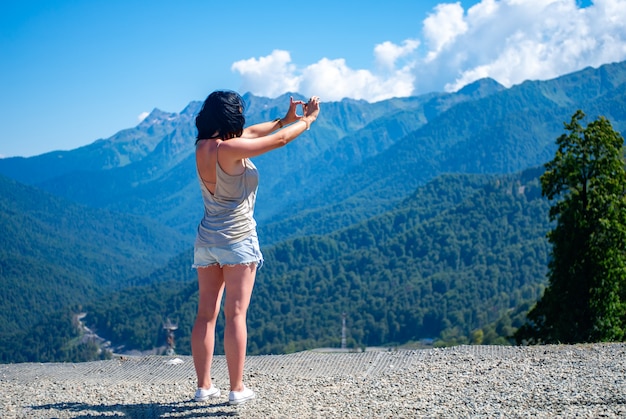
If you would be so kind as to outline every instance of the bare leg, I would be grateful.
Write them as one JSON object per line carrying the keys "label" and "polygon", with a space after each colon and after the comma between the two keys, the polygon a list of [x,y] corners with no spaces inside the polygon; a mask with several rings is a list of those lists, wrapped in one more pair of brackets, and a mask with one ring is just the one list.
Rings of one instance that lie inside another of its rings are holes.
{"label": "bare leg", "polygon": [[243,375],[247,343],[247,326],[246,319],[256,275],[256,264],[244,265],[224,266],[223,268],[226,291],[224,310],[225,314],[224,347],[229,374],[231,391],[243,391]]}
{"label": "bare leg", "polygon": [[198,311],[194,326],[192,332],[191,342],[193,359],[197,377],[198,388],[203,388],[207,389],[211,387],[211,368],[213,357],[215,342],[215,331],[216,321],[219,313],[222,296],[224,288],[224,277],[222,269],[217,265],[197,269],[198,275],[199,292]]}

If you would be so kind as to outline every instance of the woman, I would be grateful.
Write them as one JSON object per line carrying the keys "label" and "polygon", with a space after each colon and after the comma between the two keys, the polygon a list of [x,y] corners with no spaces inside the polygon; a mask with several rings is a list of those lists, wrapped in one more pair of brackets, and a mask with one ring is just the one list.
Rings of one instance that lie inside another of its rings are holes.
{"label": "woman", "polygon": [[[198,134],[196,142],[196,165],[204,206],[204,216],[199,226],[194,247],[194,266],[198,272],[199,298],[198,311],[192,334],[192,351],[198,386],[195,396],[197,402],[220,396],[220,390],[213,385],[210,374],[215,342],[215,328],[223,293],[225,293],[224,310],[225,317],[224,346],[230,382],[229,403],[234,406],[255,398],[255,393],[243,384],[243,373],[247,342],[247,330],[246,317],[257,270],[263,262],[256,231],[256,223],[253,217],[259,173],[249,159],[285,145],[310,128],[319,113],[319,98],[314,96],[308,102],[291,100],[285,117],[244,128],[244,102],[240,95],[231,91],[215,91],[208,96],[196,118]],[[302,106],[303,114],[297,115],[297,106]]]}

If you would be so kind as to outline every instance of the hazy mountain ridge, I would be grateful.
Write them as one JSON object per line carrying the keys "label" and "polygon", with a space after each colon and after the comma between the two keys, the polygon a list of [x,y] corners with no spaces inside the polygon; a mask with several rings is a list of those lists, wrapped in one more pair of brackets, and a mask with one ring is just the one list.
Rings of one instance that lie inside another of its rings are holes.
{"label": "hazy mountain ridge", "polygon": [[[179,117],[173,118],[175,114],[167,113],[156,109],[136,127],[122,130],[106,140],[100,139],[90,144],[73,150],[63,151],[54,151],[27,158],[19,157],[4,158],[0,160],[0,172],[5,175],[27,184],[36,185],[47,180],[81,171],[102,171],[125,166],[141,160],[152,152],[165,135],[171,132],[179,121]],[[190,104],[188,113],[194,111]]]}
{"label": "hazy mountain ridge", "polygon": [[[353,167],[348,168],[339,176],[328,180],[316,179],[325,195],[334,198],[326,201],[312,200],[305,196],[289,205],[290,210],[273,218],[278,224],[294,217],[306,226],[317,228],[319,224],[303,221],[303,213],[311,220],[320,217],[334,225],[345,219],[354,222],[386,210],[413,190],[441,173],[512,173],[542,164],[551,158],[556,148],[555,140],[563,131],[563,123],[569,121],[576,110],[583,109],[591,120],[601,115],[610,119],[617,130],[626,128],[626,98],[624,94],[626,77],[626,63],[617,63],[594,69],[590,68],[549,81],[529,82],[490,94],[478,99],[455,104],[420,127],[397,140],[393,146]],[[351,208],[348,215],[336,211],[337,204]],[[362,218],[352,210],[364,206]],[[301,228],[298,234],[310,234],[312,230]]]}
{"label": "hazy mountain ridge", "polygon": [[[187,219],[186,214],[198,212],[192,201],[183,206],[177,201],[167,208],[162,208],[169,200],[170,196],[196,187],[195,170],[189,171],[187,160],[193,152],[195,129],[193,117],[200,107],[202,102],[192,102],[180,115],[155,110],[135,128],[122,131],[108,140],[101,140],[73,151],[49,153],[27,159],[16,158],[0,160],[0,172],[83,204],[149,216],[188,232],[195,230],[192,224],[181,225],[178,219]],[[396,139],[427,122],[423,116],[417,116],[428,102],[436,99],[443,108],[448,101],[468,100],[468,95],[432,94],[417,98],[401,98],[370,104],[366,102],[347,99],[340,102],[324,103],[324,116],[317,122],[315,128],[287,147],[254,159],[263,177],[258,208],[258,218],[268,217],[287,206],[293,182],[288,185],[281,184],[281,179],[293,179],[296,183],[316,178],[320,174],[324,177],[339,176],[346,166],[353,166],[392,144]],[[289,96],[305,99],[297,94],[287,94],[275,99],[260,98],[246,93],[248,123],[255,123],[284,115]],[[107,159],[94,160],[84,157],[82,165],[67,165],[60,158],[81,160],[80,153],[106,155]],[[175,172],[181,170],[186,174],[188,185],[163,183],[163,179],[180,178]],[[140,158],[135,158],[140,153],[130,154],[127,150],[132,146],[146,142]],[[400,113],[396,127],[384,120],[395,113]],[[160,209],[152,210],[150,204],[159,199]],[[373,123],[372,129],[365,129],[363,136],[356,133]],[[158,184],[159,196],[152,195]],[[27,174],[18,172],[20,165]],[[350,142],[341,140],[350,135]],[[327,158],[330,164],[321,164]],[[143,197],[147,202],[137,202]],[[337,147],[345,149],[334,152]],[[162,218],[163,213],[172,214]]]}

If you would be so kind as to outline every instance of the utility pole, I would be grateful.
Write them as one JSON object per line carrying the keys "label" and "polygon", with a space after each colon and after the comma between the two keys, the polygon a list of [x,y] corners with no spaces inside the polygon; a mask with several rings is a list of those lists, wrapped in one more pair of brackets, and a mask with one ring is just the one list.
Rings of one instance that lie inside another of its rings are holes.
{"label": "utility pole", "polygon": [[167,344],[166,355],[175,355],[175,350],[174,331],[178,328],[177,324],[172,323],[168,317],[162,328],[167,331]]}

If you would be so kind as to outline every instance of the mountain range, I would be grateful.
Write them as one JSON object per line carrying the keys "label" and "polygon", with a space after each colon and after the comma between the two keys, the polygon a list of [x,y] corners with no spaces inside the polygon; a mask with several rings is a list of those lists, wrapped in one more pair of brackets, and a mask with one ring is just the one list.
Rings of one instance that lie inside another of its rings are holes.
{"label": "mountain range", "polygon": [[[531,200],[524,191],[535,190],[541,166],[553,157],[556,139],[576,110],[582,109],[591,120],[604,115],[620,133],[626,129],[626,62],[586,69],[546,81],[528,81],[507,89],[490,79],[480,80],[454,93],[436,93],[373,103],[347,99],[337,102],[322,102],[322,114],[311,130],[285,147],[254,159],[261,174],[257,208],[260,238],[268,259],[277,263],[262,269],[258,276],[272,282],[315,269],[346,269],[358,253],[371,255],[361,263],[379,267],[400,263],[396,255],[373,249],[376,239],[367,248],[341,247],[343,233],[352,241],[381,231],[382,219],[390,223],[387,241],[407,243],[406,235],[436,234],[426,227],[438,213],[458,214],[444,223],[452,226],[472,211],[463,199],[437,207],[434,198],[460,180],[454,176],[480,176],[463,198],[498,191],[499,198],[483,211],[503,205],[505,196],[517,196],[520,215],[547,205],[536,191]],[[189,252],[202,209],[193,156],[195,136],[194,117],[202,103],[194,100],[181,113],[169,113],[156,109],[137,126],[75,150],[56,151],[29,158],[0,159],[1,256],[0,275],[4,286],[0,301],[5,326],[1,340],[27,330],[54,311],[73,304],[89,306],[105,319],[107,294],[124,295],[135,288],[174,283],[193,284],[193,271],[189,272]],[[355,343],[381,344],[437,336],[461,322],[479,329],[515,307],[498,303],[496,312],[479,321],[463,321],[414,309],[412,316],[409,302],[389,304],[404,306],[404,328],[417,324],[412,333],[381,335],[379,341],[367,337],[381,320],[359,320]],[[544,283],[547,212],[533,218],[522,217],[532,228],[511,220],[502,229],[516,229],[519,243],[533,243],[541,257],[531,260],[525,278],[510,282],[509,287],[531,287],[514,299],[517,306],[537,298]],[[247,122],[254,123],[283,116],[290,96],[303,98],[295,92],[272,99],[245,94]],[[298,335],[298,341],[266,344],[261,336],[253,340],[258,351],[307,347],[303,342],[317,342],[328,325]],[[402,284],[379,272],[360,272],[353,266],[354,275],[340,281],[364,282],[373,290],[387,280],[402,289]],[[505,277],[511,277],[511,259],[486,261],[479,258],[468,276],[477,285],[477,268],[497,269]],[[431,216],[411,221],[412,230],[391,215],[407,211],[407,205]],[[341,309],[336,301],[317,301],[313,292],[302,307]],[[437,272],[426,273],[420,263],[421,272],[411,272],[415,267],[403,264],[408,276],[432,283]],[[440,281],[447,284],[462,271],[446,268]],[[424,257],[441,259],[446,246],[436,246],[438,254],[423,248]],[[428,208],[410,200],[429,190]],[[257,305],[272,299],[272,294],[259,288]],[[488,255],[506,244],[494,242],[480,250]],[[472,297],[472,316],[477,316],[480,298]],[[298,310],[283,301],[284,316]],[[257,315],[269,319],[279,312],[269,310]],[[325,245],[301,246],[302,241],[321,241]],[[193,298],[193,285],[187,285],[185,298]],[[500,291],[510,296],[518,291],[503,287]],[[373,296],[359,293],[358,301],[366,301]],[[427,299],[420,281],[420,297]],[[317,272],[319,277],[337,278]]]}

